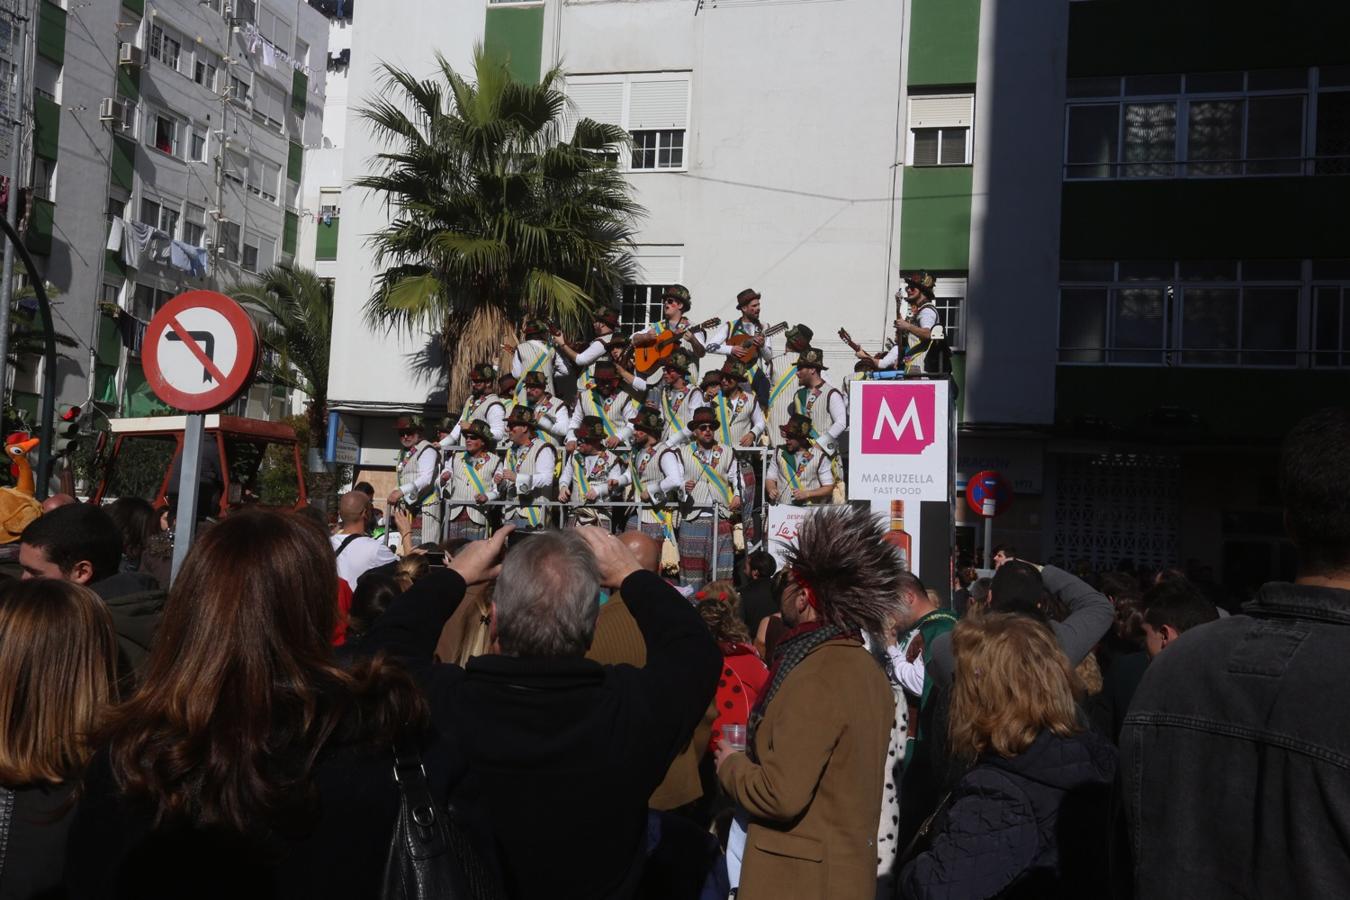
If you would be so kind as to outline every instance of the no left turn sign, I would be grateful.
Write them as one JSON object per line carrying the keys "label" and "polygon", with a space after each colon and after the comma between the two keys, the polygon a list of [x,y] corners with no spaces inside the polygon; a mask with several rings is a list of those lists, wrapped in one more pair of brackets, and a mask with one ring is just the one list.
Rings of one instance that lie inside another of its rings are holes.
{"label": "no left turn sign", "polygon": [[192,290],[171,299],[150,321],[144,340],[143,361],[146,378],[155,395],[171,406],[189,412],[201,412],[221,407],[237,397],[249,385],[257,365],[258,343],[252,320],[239,304],[223,294],[204,290]]}

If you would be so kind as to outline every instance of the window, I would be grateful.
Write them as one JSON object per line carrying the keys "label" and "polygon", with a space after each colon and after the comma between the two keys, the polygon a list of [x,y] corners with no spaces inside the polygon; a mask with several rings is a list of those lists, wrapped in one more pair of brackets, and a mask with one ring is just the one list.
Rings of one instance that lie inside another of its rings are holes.
{"label": "window", "polygon": [[158,229],[172,237],[176,236],[176,230],[179,217],[179,206],[176,201],[155,197],[142,197],[140,222]]}
{"label": "window", "polygon": [[657,169],[684,168],[684,151],[683,144],[685,131],[681,130],[645,130],[632,132],[632,153],[631,168],[635,170],[648,169]]}
{"label": "window", "polygon": [[340,215],[341,189],[320,189],[320,203],[319,216],[336,216]]}
{"label": "window", "polygon": [[194,63],[193,76],[194,81],[212,91],[216,90],[218,72],[220,64],[219,58],[212,52],[199,47],[196,51]]}
{"label": "window", "polygon": [[257,21],[257,7],[256,0],[234,0],[233,5],[235,21],[247,23]]}
{"label": "window", "polygon": [[249,158],[249,168],[248,189],[253,193],[273,202],[277,201],[277,193],[281,170],[280,166],[255,154]]}
{"label": "window", "polygon": [[1349,85],[1338,90],[1322,90],[1317,94],[1316,149],[1316,174],[1350,174],[1350,90]]}
{"label": "window", "polygon": [[286,91],[262,78],[256,78],[254,83],[253,106],[254,118],[263,120],[275,126],[280,128],[284,120],[287,97]]}
{"label": "window", "polygon": [[293,60],[303,66],[308,65],[309,45],[307,42],[297,36],[295,43],[295,47]]}
{"label": "window", "polygon": [[240,104],[246,104],[250,96],[250,86],[248,82],[231,73],[230,78],[230,84],[229,99]]}
{"label": "window", "polygon": [[961,94],[917,95],[909,97],[909,147],[908,158],[911,165],[916,167],[962,165],[970,164],[972,149],[970,135],[973,118],[974,95],[968,93]]}
{"label": "window", "polygon": [[1231,177],[1249,175],[1301,174],[1304,170],[1304,135],[1308,104],[1308,70],[1299,69],[1109,78],[1069,79],[1066,123],[1065,178]]}
{"label": "window", "polygon": [[33,165],[33,175],[32,188],[34,197],[55,202],[55,195],[56,161],[35,157]]}
{"label": "window", "polygon": [[947,346],[954,350],[964,350],[963,338],[964,334],[963,321],[964,299],[966,293],[967,281],[966,276],[948,276],[938,275],[934,293],[934,305],[938,312],[943,326]]}
{"label": "window", "polygon": [[173,117],[163,113],[152,113],[153,121],[153,128],[151,138],[151,143],[158,151],[173,156],[177,156],[179,151],[179,122]]}
{"label": "window", "polygon": [[[1182,262],[1124,261],[1117,263],[1062,263],[1059,356],[1062,363],[1288,367],[1306,365],[1341,365],[1342,327],[1338,288],[1325,288],[1305,286],[1302,261],[1187,260]],[[1300,337],[1300,323],[1310,316],[1314,323],[1311,341]]]}
{"label": "window", "polygon": [[193,124],[190,129],[190,143],[189,160],[199,162],[207,162],[208,132],[207,126]]}
{"label": "window", "polygon": [[180,63],[182,55],[182,39],[176,34],[167,30],[157,23],[151,26],[150,39],[150,56],[176,71],[180,71]]}
{"label": "window", "polygon": [[239,262],[240,228],[237,223],[221,220],[219,232],[220,248],[221,257],[230,262]]}
{"label": "window", "polygon": [[200,247],[205,246],[205,222],[206,208],[189,203],[186,208],[184,222],[183,241],[191,245]]}
{"label": "window", "polygon": [[567,116],[567,139],[581,117],[622,127],[632,135],[632,152],[627,162],[630,171],[657,170],[684,170],[687,166],[687,134],[690,98],[690,74],[686,72],[648,73],[568,76],[566,88],[571,107]]}
{"label": "window", "polygon": [[244,185],[249,169],[248,159],[241,153],[233,149],[226,149],[224,156],[223,169],[223,174],[225,178],[240,185]]}
{"label": "window", "polygon": [[292,35],[290,24],[276,13],[266,7],[262,6],[257,9],[257,26],[259,35],[265,40],[269,41],[276,47],[284,50],[292,45],[291,40]]}
{"label": "window", "polygon": [[244,237],[241,264],[244,269],[253,272],[260,272],[272,264],[272,250],[274,243],[265,239],[256,232],[246,231]]}
{"label": "window", "polygon": [[638,330],[653,322],[661,320],[664,314],[661,298],[663,292],[668,285],[642,285],[627,285],[623,286],[620,310],[620,330]]}

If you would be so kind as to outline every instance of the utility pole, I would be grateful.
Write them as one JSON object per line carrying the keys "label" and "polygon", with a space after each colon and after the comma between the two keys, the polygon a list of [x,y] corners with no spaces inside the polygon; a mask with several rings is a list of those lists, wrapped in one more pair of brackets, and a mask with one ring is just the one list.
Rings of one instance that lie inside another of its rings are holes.
{"label": "utility pole", "polygon": [[223,183],[228,129],[227,124],[230,102],[233,91],[233,31],[234,3],[228,2],[222,6],[222,16],[224,27],[224,39],[221,72],[224,82],[223,88],[220,92],[220,139],[216,149],[214,171],[214,239],[211,249],[211,265],[209,282],[212,289],[220,289],[220,264],[222,256],[224,220],[223,199]]}
{"label": "utility pole", "polygon": [[[8,194],[4,219],[13,230],[17,228],[19,186],[25,127],[25,98],[28,50],[27,43],[28,10],[26,0],[22,0],[22,10],[13,12],[18,51],[16,57],[14,116],[12,120]],[[3,263],[0,267],[0,408],[7,395],[9,369],[8,365],[14,249],[10,242],[6,242],[3,253]]]}

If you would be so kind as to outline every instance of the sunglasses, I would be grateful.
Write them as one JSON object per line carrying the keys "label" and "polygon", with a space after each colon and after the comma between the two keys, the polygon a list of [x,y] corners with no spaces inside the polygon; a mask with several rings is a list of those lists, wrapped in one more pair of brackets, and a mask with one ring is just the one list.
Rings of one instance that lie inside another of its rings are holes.
{"label": "sunglasses", "polygon": [[712,424],[707,423],[703,423],[692,426],[692,430],[697,431],[710,430],[714,430],[716,426]]}

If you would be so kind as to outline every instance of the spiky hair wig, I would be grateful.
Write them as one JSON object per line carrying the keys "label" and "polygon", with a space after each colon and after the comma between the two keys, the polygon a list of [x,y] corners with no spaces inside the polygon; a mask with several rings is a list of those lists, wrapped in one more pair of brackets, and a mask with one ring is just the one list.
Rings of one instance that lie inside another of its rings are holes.
{"label": "spiky hair wig", "polygon": [[879,633],[888,614],[895,608],[903,567],[898,551],[883,540],[884,529],[880,517],[865,507],[840,505],[820,507],[805,518],[798,528],[795,545],[789,546],[785,554],[789,568],[812,588],[819,602],[818,611],[826,621],[846,629],[861,629],[870,633]]}

